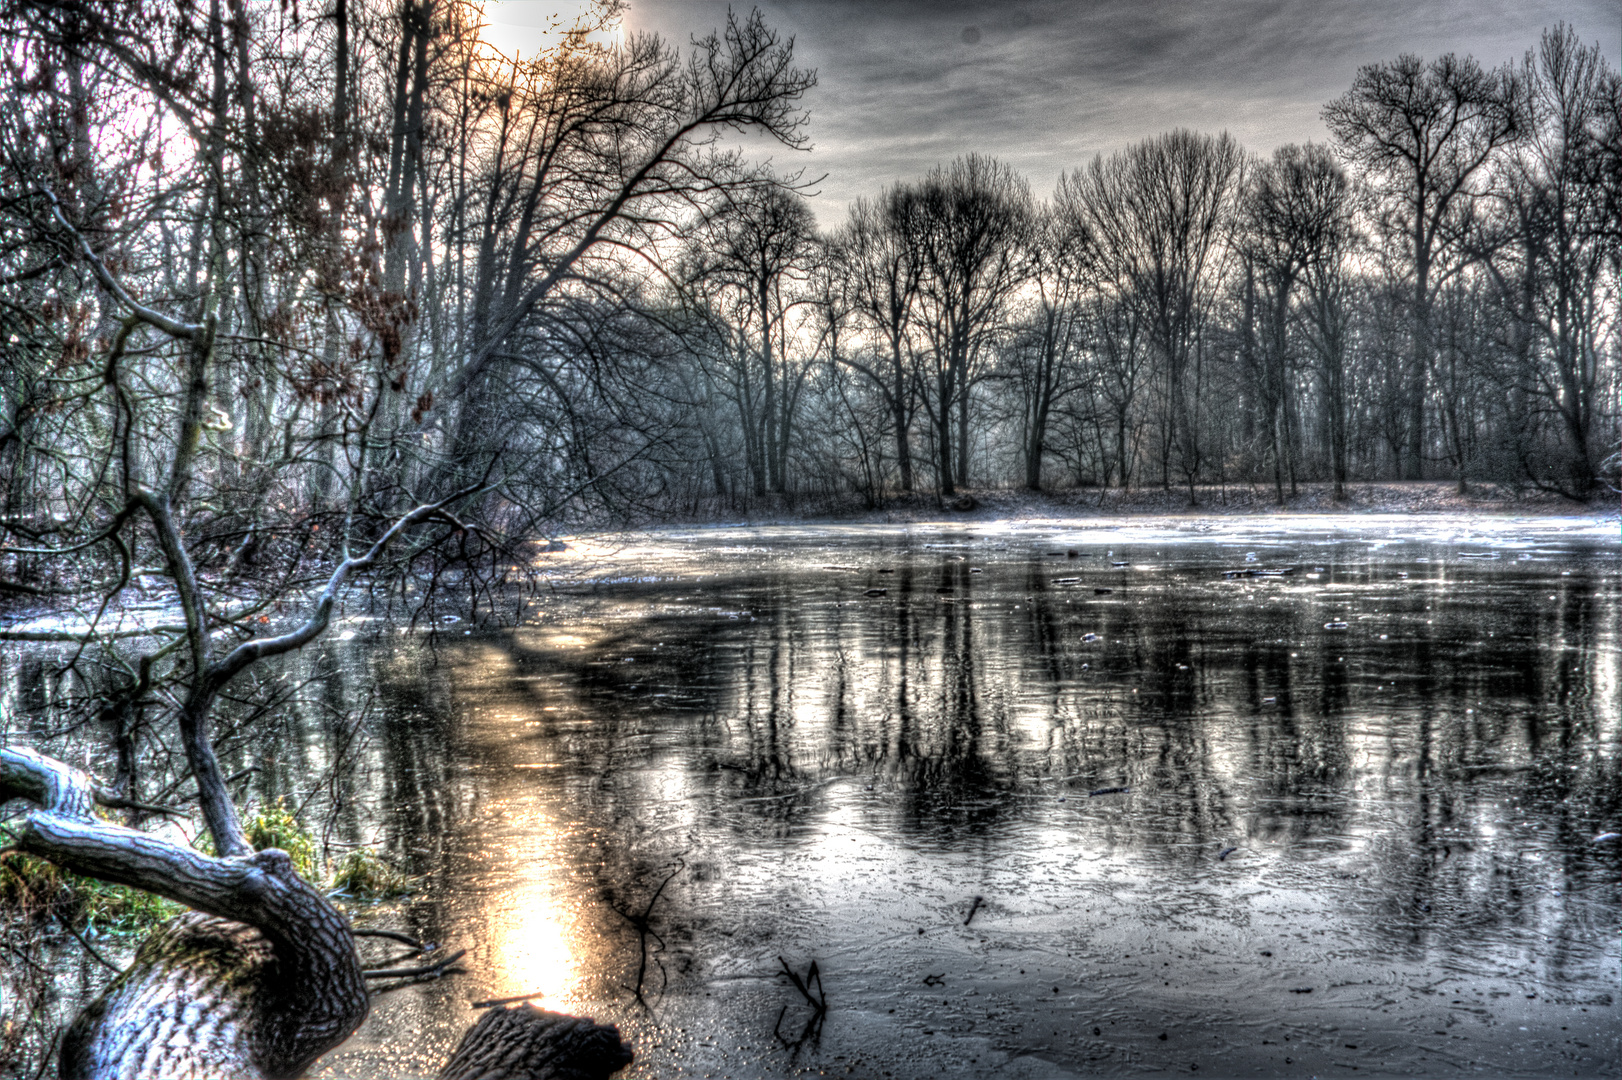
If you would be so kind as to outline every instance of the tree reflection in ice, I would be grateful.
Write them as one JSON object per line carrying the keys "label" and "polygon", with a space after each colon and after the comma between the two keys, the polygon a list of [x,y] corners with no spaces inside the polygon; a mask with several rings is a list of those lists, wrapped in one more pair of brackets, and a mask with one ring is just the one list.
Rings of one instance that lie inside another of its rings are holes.
{"label": "tree reflection in ice", "polygon": [[[632,1076],[684,1067],[763,1076],[787,1066],[771,1022],[794,999],[777,961],[821,964],[829,1018],[810,1059],[876,1075],[972,1075],[1022,1053],[1075,1072],[1203,1063],[1216,1071],[1333,1066],[1423,1074],[1473,1064],[1510,1072],[1561,1062],[1588,1073],[1618,1060],[1616,909],[1622,846],[1591,841],[1622,821],[1618,734],[1617,574],[1612,549],[1588,536],[1490,536],[1502,559],[1465,561],[1446,538],[1397,544],[1369,535],[1135,540],[1001,531],[990,535],[699,537],[626,583],[575,582],[536,625],[508,633],[356,653],[384,697],[369,794],[390,847],[432,876],[410,913],[420,931],[475,947],[467,982],[400,994],[328,1069],[385,1069],[391,1032],[444,1022],[436,1001],[544,991],[547,1003],[622,1022],[641,1056]],[[679,859],[682,868],[652,910],[648,1011],[632,1005],[639,935],[604,899],[649,895]],[[1223,578],[1260,545],[1259,565],[1296,568],[1284,577]]]}

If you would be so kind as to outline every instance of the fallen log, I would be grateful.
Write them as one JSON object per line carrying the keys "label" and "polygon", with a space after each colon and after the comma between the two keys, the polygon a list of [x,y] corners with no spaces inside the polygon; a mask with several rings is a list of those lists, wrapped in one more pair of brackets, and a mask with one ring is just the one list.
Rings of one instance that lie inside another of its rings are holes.
{"label": "fallen log", "polygon": [[[192,908],[146,938],[131,965],[71,1022],[62,1039],[58,1074],[65,1080],[140,1080],[191,1076],[263,1080],[301,1076],[316,1059],[348,1038],[368,1015],[370,996],[348,919],[293,870],[288,853],[274,848],[246,855],[214,857],[157,836],[102,820],[92,812],[96,789],[87,774],[35,752],[15,747],[0,749],[0,803],[23,799],[35,806],[16,827],[15,847],[82,875],[150,891]],[[631,1060],[615,1029],[532,1009],[544,1022],[514,1009],[489,1012],[469,1033],[445,1075],[453,1080],[557,1080],[605,1077]]]}
{"label": "fallen log", "polygon": [[440,1080],[602,1080],[632,1062],[632,1052],[624,1046],[615,1027],[599,1025],[589,1018],[576,1018],[524,1004],[514,1008],[492,1008],[464,1035],[462,1042],[440,1074]]}

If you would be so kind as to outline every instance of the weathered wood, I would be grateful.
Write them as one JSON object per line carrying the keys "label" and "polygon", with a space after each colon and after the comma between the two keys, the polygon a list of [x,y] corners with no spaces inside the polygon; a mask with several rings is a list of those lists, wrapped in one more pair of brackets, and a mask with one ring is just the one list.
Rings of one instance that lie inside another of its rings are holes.
{"label": "weathered wood", "polygon": [[[148,890],[194,908],[154,933],[142,945],[130,967],[76,1018],[64,1035],[59,1063],[62,1080],[175,1080],[229,1077],[235,1080],[275,1080],[300,1076],[319,1056],[344,1041],[366,1017],[370,1002],[351,927],[323,896],[294,872],[288,854],[273,848],[244,857],[215,858],[162,838],[101,820],[92,813],[97,791],[87,774],[28,749],[0,748],[0,804],[18,798],[37,805],[18,825],[16,847],[77,873]],[[450,1080],[592,1080],[608,1077],[632,1060],[615,1028],[526,1006],[489,1012],[467,1034],[442,1076]]]}
{"label": "weathered wood", "polygon": [[293,870],[288,854],[273,848],[244,857],[215,858],[153,835],[100,820],[91,811],[95,788],[86,774],[26,749],[0,748],[0,802],[20,797],[38,805],[17,827],[16,847],[80,874],[143,889],[195,909],[146,942],[133,965],[75,1023],[61,1062],[63,1079],[234,1075],[245,1078],[294,1077],[352,1033],[368,1014],[369,997],[348,921]]}
{"label": "weathered wood", "polygon": [[192,912],[178,918],[145,940],[130,968],[79,1014],[63,1036],[59,1073],[63,1080],[98,1077],[269,1077],[260,1035],[272,1013],[286,1003],[277,1000],[274,955],[265,937],[247,925]]}
{"label": "weathered wood", "polygon": [[590,1019],[567,1016],[526,1004],[513,1008],[491,1009],[470,1029],[440,1075],[440,1080],[603,1080],[632,1062],[632,1052],[623,1044],[616,1027],[599,1025]]}

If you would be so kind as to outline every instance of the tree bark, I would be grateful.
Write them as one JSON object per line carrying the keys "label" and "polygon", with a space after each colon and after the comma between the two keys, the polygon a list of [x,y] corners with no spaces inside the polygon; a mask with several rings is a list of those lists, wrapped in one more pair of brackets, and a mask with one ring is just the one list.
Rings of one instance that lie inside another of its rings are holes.
{"label": "tree bark", "polygon": [[[153,892],[194,908],[156,931],[143,943],[130,967],[75,1019],[63,1037],[59,1073],[63,1080],[218,1077],[264,1080],[301,1076],[318,1057],[347,1039],[369,1013],[369,995],[349,924],[321,893],[294,872],[287,852],[272,848],[247,856],[216,858],[162,838],[101,820],[92,807],[119,801],[95,786],[86,774],[28,749],[0,748],[0,803],[20,798],[36,805],[17,829],[16,847],[76,873]],[[468,1034],[443,1075],[448,1080],[585,1080],[606,1077],[632,1060],[616,1029],[527,1007],[488,1013]]]}
{"label": "tree bark", "polygon": [[591,1020],[549,1012],[524,1003],[516,1008],[490,1010],[464,1036],[462,1042],[440,1074],[440,1080],[601,1080],[631,1063],[632,1055],[613,1026],[600,1026]]}

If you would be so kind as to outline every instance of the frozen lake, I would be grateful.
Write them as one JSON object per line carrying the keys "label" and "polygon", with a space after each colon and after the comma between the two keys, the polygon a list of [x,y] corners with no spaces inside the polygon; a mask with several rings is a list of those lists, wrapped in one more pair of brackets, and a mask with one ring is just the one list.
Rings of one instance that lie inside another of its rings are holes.
{"label": "frozen lake", "polygon": [[[469,951],[466,974],[384,995],[361,1034],[318,1066],[318,1075],[431,1075],[484,999],[535,993],[538,1004],[619,1024],[638,1057],[625,1076],[1049,1077],[1150,1071],[1210,1075],[1589,1075],[1622,1073],[1618,935],[1622,922],[1622,837],[1622,782],[1622,669],[1616,524],[1589,519],[1311,518],[911,527],[705,529],[574,544],[555,566],[557,593],[517,630],[338,643],[331,693],[351,702],[375,693],[373,728],[346,827],[427,875],[416,896],[381,921]],[[311,729],[303,746],[266,751],[267,777],[295,792],[332,733]],[[781,972],[780,958],[802,975],[816,961],[828,1003],[821,1020]]]}

